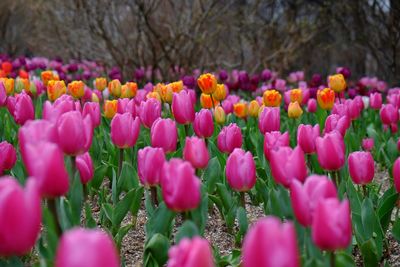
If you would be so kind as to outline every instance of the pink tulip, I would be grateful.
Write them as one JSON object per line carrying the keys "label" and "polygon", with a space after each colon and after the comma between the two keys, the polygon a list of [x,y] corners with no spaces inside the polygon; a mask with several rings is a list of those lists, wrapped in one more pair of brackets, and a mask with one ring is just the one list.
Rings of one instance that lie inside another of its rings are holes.
{"label": "pink tulip", "polygon": [[352,179],[355,184],[367,184],[371,182],[374,176],[375,169],[374,166],[374,160],[370,152],[357,151],[349,154],[348,161],[349,172]]}
{"label": "pink tulip", "polygon": [[161,103],[157,99],[151,98],[146,101],[144,101],[140,103],[139,114],[140,119],[143,125],[147,128],[151,128],[153,124],[157,119],[161,117]]}
{"label": "pink tulip", "polygon": [[5,88],[2,82],[0,82],[0,107],[2,107],[6,106],[7,102],[7,96]]}
{"label": "pink tulip", "polygon": [[348,106],[344,103],[340,103],[336,102],[333,107],[331,113],[331,114],[335,114],[341,116],[339,117],[348,116],[346,117],[350,118],[349,109],[348,111]]}
{"label": "pink tulip", "polygon": [[337,197],[337,192],[334,183],[325,176],[315,175],[311,175],[306,179],[304,184],[302,186],[301,182],[295,179],[291,182],[290,187],[290,193],[291,201],[294,213],[299,223],[306,227],[311,225],[313,216],[316,206],[320,200],[328,198],[333,198]]}
{"label": "pink tulip", "polygon": [[342,116],[335,114],[330,114],[326,119],[325,124],[324,133],[328,133],[333,131],[336,130],[343,136],[345,136],[347,130],[350,126],[351,122],[348,116]]}
{"label": "pink tulip", "polygon": [[44,197],[56,197],[64,195],[68,192],[69,182],[68,174],[64,164],[64,155],[58,146],[52,143],[43,141],[44,142],[28,143],[25,145],[26,159],[25,163],[28,173],[33,179],[37,180],[40,194]]}
{"label": "pink tulip", "polygon": [[214,129],[214,125],[212,113],[210,110],[206,109],[201,109],[200,111],[195,114],[195,118],[193,123],[193,127],[194,131],[198,137],[207,138],[211,137],[213,135]]}
{"label": "pink tulip", "polygon": [[325,134],[323,137],[317,137],[316,142],[316,150],[318,157],[318,161],[321,166],[324,170],[333,171],[340,170],[338,169],[342,168],[345,162],[345,146],[343,138],[338,131],[333,131]]}
{"label": "pink tulip", "polygon": [[399,119],[399,115],[397,109],[391,104],[384,104],[380,110],[380,116],[383,124],[389,125],[394,124],[396,124]]}
{"label": "pink tulip", "polygon": [[111,137],[113,144],[120,148],[125,148],[132,147],[135,145],[139,135],[140,129],[140,121],[138,117],[134,118],[132,116],[130,113],[126,113],[122,114],[117,113],[113,118],[111,122]]}
{"label": "pink tulip", "polygon": [[373,149],[374,145],[374,139],[372,138],[364,138],[362,141],[362,148],[367,151],[371,151]]}
{"label": "pink tulip", "polygon": [[261,133],[264,134],[267,132],[278,131],[280,130],[280,108],[274,107],[264,107],[262,111],[259,115],[258,125]]}
{"label": "pink tulip", "polygon": [[279,147],[278,149],[270,151],[270,166],[272,175],[276,183],[281,184],[286,187],[289,187],[292,180],[296,179],[302,182],[304,181],[307,175],[307,168],[304,153],[298,145],[294,149],[284,146],[286,147]]}
{"label": "pink tulip", "polygon": [[236,191],[244,192],[248,191],[255,185],[256,181],[256,171],[255,162],[251,153],[252,152],[246,152],[240,148],[236,148],[229,156],[227,160],[226,167],[226,174],[227,180],[231,188]]}
{"label": "pink tulip", "polygon": [[135,117],[136,115],[136,106],[135,99],[121,98],[119,100],[118,98],[117,112],[121,114],[129,112],[128,113]]}
{"label": "pink tulip", "polygon": [[14,166],[16,162],[17,158],[16,155],[16,151],[14,147],[9,143],[5,141],[4,141],[0,143],[0,175],[6,170],[11,170]]}
{"label": "pink tulip", "polygon": [[169,258],[167,265],[167,267],[215,267],[211,248],[207,240],[203,238],[197,236],[192,239],[184,238],[178,244],[171,247],[168,252]]}
{"label": "pink tulip", "polygon": [[162,148],[154,148],[148,146],[138,151],[138,174],[140,182],[145,186],[154,186],[160,183],[160,179],[162,172],[162,168],[165,161],[165,156],[164,152]]}
{"label": "pink tulip", "polygon": [[398,158],[397,158],[393,165],[393,169],[392,172],[394,181],[394,185],[397,192],[400,193],[400,157]]}
{"label": "pink tulip", "polygon": [[191,163],[194,168],[197,169],[202,169],[206,167],[207,167],[210,156],[205,142],[204,140],[197,137],[186,137],[184,150],[183,151],[183,158]]}
{"label": "pink tulip", "polygon": [[0,256],[25,255],[34,246],[40,231],[41,225],[41,203],[39,194],[37,188],[36,182],[29,178],[24,189],[20,186],[16,179],[9,176],[0,177],[0,218],[2,218],[0,221]]}
{"label": "pink tulip", "polygon": [[189,162],[176,158],[164,163],[161,178],[161,185],[163,198],[167,207],[172,210],[178,212],[188,211],[197,208],[201,200],[201,181],[195,174],[195,170]]}
{"label": "pink tulip", "polygon": [[350,244],[352,236],[352,226],[350,214],[350,208],[348,200],[345,200],[340,203],[337,198],[330,198],[326,199],[323,199],[318,202],[314,212],[312,224],[312,240],[316,246],[323,250],[333,251],[339,249],[345,249]]}
{"label": "pink tulip", "polygon": [[233,112],[233,104],[234,106],[233,102],[227,99],[222,102],[222,107],[226,114],[229,114]]}
{"label": "pink tulip", "polygon": [[307,108],[308,112],[313,113],[315,113],[317,110],[317,101],[315,99],[311,98],[310,98],[307,103]]}
{"label": "pink tulip", "polygon": [[68,95],[64,95],[59,98],[52,104],[50,101],[46,101],[43,107],[43,113],[42,115],[43,119],[48,120],[53,122],[57,122],[58,118],[63,114],[67,112],[76,110],[77,107],[72,97]]}
{"label": "pink tulip", "polygon": [[7,100],[6,106],[8,111],[9,111],[10,115],[12,115],[14,119],[14,114],[16,101],[15,97],[11,96],[9,96],[8,95]]}
{"label": "pink tulip", "polygon": [[159,147],[163,149],[165,153],[172,152],[176,150],[178,134],[176,125],[175,121],[169,119],[164,119],[158,118],[153,124],[151,128],[151,143],[153,147]]}
{"label": "pink tulip", "polygon": [[371,108],[374,109],[378,110],[381,109],[382,105],[382,95],[379,93],[372,93],[369,98],[369,103]]}
{"label": "pink tulip", "polygon": [[219,150],[224,153],[232,153],[232,151],[236,148],[240,148],[242,145],[243,139],[242,141],[242,136],[241,129],[234,123],[232,123],[227,126],[223,127],[217,138],[217,145]]}
{"label": "pink tulip", "polygon": [[93,164],[92,159],[89,153],[87,152],[83,154],[76,157],[76,166],[78,170],[80,175],[80,179],[83,185],[87,183],[93,178],[94,172]]}
{"label": "pink tulip", "polygon": [[120,267],[118,252],[116,247],[113,242],[112,238],[102,230],[75,228],[64,233],[61,238],[56,252],[55,265],[57,267],[78,267],[82,266],[89,267]]}
{"label": "pink tulip", "polygon": [[316,148],[315,147],[315,141],[318,136],[320,136],[320,129],[318,124],[317,124],[313,127],[312,125],[308,125],[300,124],[297,131],[297,143],[306,154],[310,154],[315,153]]}
{"label": "pink tulip", "polygon": [[258,220],[249,230],[246,235],[243,243],[242,252],[242,267],[252,267],[256,266],[269,267],[296,267],[300,266],[300,258],[299,251],[297,246],[296,233],[293,223],[287,222],[282,223],[278,218],[272,216],[268,216]]}
{"label": "pink tulip", "polygon": [[75,156],[83,153],[89,150],[92,142],[93,134],[93,128],[91,118],[90,116],[83,118],[79,111],[70,111],[65,113],[60,116],[57,122],[57,126],[58,142],[59,146],[61,147],[65,154]]}
{"label": "pink tulip", "polygon": [[176,121],[180,124],[187,124],[193,122],[195,118],[194,101],[193,103],[191,97],[187,91],[183,90],[178,93],[174,93],[173,96],[171,108],[172,108],[172,112]]}
{"label": "pink tulip", "polygon": [[[346,107],[347,105],[348,114],[351,120],[353,120],[357,119],[360,115],[362,110],[362,106],[360,106],[358,101],[354,99],[355,100],[347,99],[345,102]],[[361,101],[362,103],[362,100]]]}
{"label": "pink tulip", "polygon": [[265,134],[264,141],[264,154],[267,160],[271,159],[270,158],[270,154],[272,150],[275,150],[282,146],[289,146],[289,134],[288,132],[282,133],[278,131],[274,131],[272,132],[268,132]]}
{"label": "pink tulip", "polygon": [[83,117],[90,116],[90,117],[92,121],[94,129],[95,128],[99,126],[101,122],[101,114],[100,107],[99,103],[95,102],[86,102],[84,105],[82,113]]}
{"label": "pink tulip", "polygon": [[35,113],[33,103],[31,97],[23,91],[21,94],[16,95],[15,100],[15,105],[13,114],[12,114],[17,124],[22,125],[27,121],[30,120],[34,120],[35,116]]}

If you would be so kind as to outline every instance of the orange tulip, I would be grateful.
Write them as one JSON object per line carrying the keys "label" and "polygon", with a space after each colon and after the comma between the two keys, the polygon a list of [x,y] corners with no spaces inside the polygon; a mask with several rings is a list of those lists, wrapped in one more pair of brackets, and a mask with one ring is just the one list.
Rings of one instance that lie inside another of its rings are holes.
{"label": "orange tulip", "polygon": [[235,104],[234,105],[234,113],[237,117],[242,118],[246,118],[247,116],[247,103],[243,102],[239,102]]}
{"label": "orange tulip", "polygon": [[94,82],[94,85],[97,90],[102,91],[107,87],[107,79],[103,77],[98,77],[100,78],[96,78]]}
{"label": "orange tulip", "polygon": [[106,100],[104,104],[104,116],[109,119],[113,118],[117,111],[118,104],[118,100]]}
{"label": "orange tulip", "polygon": [[227,92],[226,88],[224,84],[217,84],[217,87],[213,94],[214,99],[218,100],[216,101],[221,101],[225,99],[227,94]]}
{"label": "orange tulip", "polygon": [[178,82],[173,82],[166,85],[168,87],[173,90],[171,91],[174,93],[179,93],[182,89],[183,91],[183,82],[181,81],[176,81]]}
{"label": "orange tulip", "polygon": [[13,78],[0,78],[0,82],[2,82],[5,88],[7,96],[8,95],[12,95],[14,92],[14,86],[15,82]]}
{"label": "orange tulip", "polygon": [[329,110],[333,108],[335,97],[335,93],[332,89],[328,88],[324,88],[323,90],[318,90],[317,95],[317,101],[319,105],[322,109]]}
{"label": "orange tulip", "polygon": [[166,86],[166,85],[162,83],[158,83],[153,89],[153,91],[157,92],[160,96],[162,101],[171,104],[172,102],[173,90],[172,86]]}
{"label": "orange tulip", "polygon": [[43,71],[41,74],[41,78],[45,86],[47,86],[48,82],[52,80],[59,80],[59,79],[58,75],[54,74],[54,72],[49,70],[50,71]]}
{"label": "orange tulip", "polygon": [[154,98],[161,102],[161,98],[159,93],[155,91],[151,92],[150,92],[146,95],[147,99],[152,98]]}
{"label": "orange tulip", "polygon": [[197,80],[198,85],[201,90],[204,94],[210,94],[214,93],[217,88],[217,81],[216,77],[212,74],[208,73],[204,74],[202,74]]}
{"label": "orange tulip", "polygon": [[219,125],[223,125],[225,123],[226,119],[226,115],[224,110],[221,106],[217,106],[214,111],[214,116],[216,123],[221,124]]}
{"label": "orange tulip", "polygon": [[73,96],[76,99],[80,99],[84,94],[84,90],[85,84],[81,81],[72,81],[72,82],[68,84],[68,90],[69,94]]}
{"label": "orange tulip", "polygon": [[249,103],[248,108],[248,114],[252,117],[258,117],[259,112],[260,108],[260,106],[257,100],[253,100]]}
{"label": "orange tulip", "polygon": [[219,103],[219,102],[211,97],[211,95],[203,93],[202,93],[200,97],[200,103],[203,108],[210,109],[218,105]]}
{"label": "orange tulip", "polygon": [[302,93],[302,90],[300,89],[293,89],[291,90],[290,91],[290,101],[293,102],[298,102],[300,105],[302,102],[303,97]]}
{"label": "orange tulip", "polygon": [[278,91],[274,90],[266,90],[263,95],[263,101],[265,106],[272,107],[279,107],[281,103],[281,95]]}
{"label": "orange tulip", "polygon": [[120,97],[121,93],[121,82],[117,79],[113,79],[115,80],[110,81],[108,85],[108,89],[111,95],[113,95],[115,97]]}
{"label": "orange tulip", "polygon": [[288,110],[288,117],[291,118],[299,118],[303,113],[303,111],[301,107],[300,106],[299,102],[295,101],[297,102],[293,102],[289,103]]}
{"label": "orange tulip", "polygon": [[138,87],[136,83],[134,82],[127,82],[126,84],[121,87],[121,98],[132,98],[136,95]]}
{"label": "orange tulip", "polygon": [[52,80],[48,82],[47,87],[47,92],[48,98],[50,101],[54,101],[62,95],[66,93],[66,86],[64,81],[63,81]]}

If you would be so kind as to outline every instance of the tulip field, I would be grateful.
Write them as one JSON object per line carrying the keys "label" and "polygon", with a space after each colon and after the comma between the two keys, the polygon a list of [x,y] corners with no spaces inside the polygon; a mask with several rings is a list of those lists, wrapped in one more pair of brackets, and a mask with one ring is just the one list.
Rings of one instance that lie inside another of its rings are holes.
{"label": "tulip field", "polygon": [[341,67],[326,77],[297,71],[285,76],[268,69],[256,74],[243,71],[208,70],[181,71],[175,80],[166,80],[154,74],[155,69],[138,68],[131,79],[124,80],[117,68],[108,70],[94,62],[84,61],[65,62],[43,58],[9,57],[3,55],[0,59],[0,246],[0,266],[112,267],[125,266],[209,267],[214,266],[270,267],[323,266],[400,266],[400,149],[399,130],[400,88],[392,88],[376,77],[353,79],[349,68]]}

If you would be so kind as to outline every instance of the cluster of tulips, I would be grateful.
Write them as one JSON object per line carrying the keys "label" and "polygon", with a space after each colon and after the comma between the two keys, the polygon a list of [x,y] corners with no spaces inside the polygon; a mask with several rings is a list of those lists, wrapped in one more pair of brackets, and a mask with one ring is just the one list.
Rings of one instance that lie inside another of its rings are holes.
{"label": "cluster of tulips", "polygon": [[[143,257],[143,266],[195,267],[218,266],[355,266],[354,254],[360,254],[365,266],[376,266],[381,262],[387,262],[390,251],[387,236],[400,240],[400,225],[398,201],[400,189],[400,166],[398,132],[400,101],[400,87],[387,90],[381,81],[364,78],[363,90],[368,87],[369,95],[360,95],[355,87],[348,87],[349,69],[341,68],[324,83],[320,77],[313,77],[309,83],[304,82],[304,72],[292,72],[286,80],[277,78],[276,73],[263,71],[263,83],[239,71],[236,85],[229,84],[227,73],[199,75],[192,86],[181,80],[169,83],[146,84],[139,90],[140,84],[92,76],[66,82],[56,70],[29,70],[14,78],[10,77],[13,67],[3,63],[0,84],[0,139],[0,195],[0,266],[24,265],[69,267],[124,266],[129,264],[119,252],[125,236],[135,230],[138,211],[144,208],[146,219],[146,238]],[[230,255],[220,255],[217,244],[210,244],[204,237],[209,214],[220,213],[228,233],[237,241]],[[266,216],[249,226],[248,205],[262,206]],[[377,164],[387,169],[388,181],[374,180]],[[232,93],[233,86],[243,87],[243,91]]]}

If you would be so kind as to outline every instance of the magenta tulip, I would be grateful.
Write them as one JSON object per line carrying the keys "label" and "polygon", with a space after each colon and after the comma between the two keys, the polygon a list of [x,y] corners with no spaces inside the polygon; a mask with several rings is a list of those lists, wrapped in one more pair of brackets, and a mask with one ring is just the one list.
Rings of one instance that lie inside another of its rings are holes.
{"label": "magenta tulip", "polygon": [[340,170],[338,169],[342,168],[345,162],[345,146],[343,138],[338,131],[333,131],[325,134],[323,137],[317,137],[316,142],[316,150],[318,157],[318,161],[321,166],[324,170],[333,171]]}
{"label": "magenta tulip", "polygon": [[16,95],[15,100],[15,104],[13,116],[17,124],[22,125],[24,125],[26,121],[30,120],[34,120],[35,116],[34,108],[32,100],[30,96],[23,91],[21,94]]}
{"label": "magenta tulip", "polygon": [[258,126],[261,133],[264,134],[267,132],[278,131],[280,131],[280,108],[276,107],[264,107],[259,115]]}
{"label": "magenta tulip", "polygon": [[56,126],[57,124],[58,143],[61,148],[66,155],[76,156],[85,152],[88,151],[91,145],[93,136],[93,127],[90,115],[84,118],[79,111],[70,111],[61,115],[58,120]]}
{"label": "magenta tulip", "polygon": [[242,267],[252,267],[256,266],[269,267],[296,267],[300,266],[300,258],[299,251],[297,246],[296,233],[293,223],[287,222],[282,223],[278,218],[272,216],[268,216],[258,220],[249,230],[246,235],[243,243],[242,252]]}
{"label": "magenta tulip", "polygon": [[186,137],[184,150],[183,151],[183,158],[191,163],[194,168],[197,169],[202,169],[206,167],[207,167],[210,156],[205,142],[204,140],[197,137]]}
{"label": "magenta tulip", "polygon": [[213,254],[210,246],[207,240],[203,238],[197,236],[192,239],[184,238],[178,244],[171,247],[168,252],[169,259],[166,267],[213,267],[215,266],[213,258]]}
{"label": "magenta tulip", "polygon": [[173,115],[176,121],[180,124],[187,124],[193,122],[195,118],[194,102],[192,100],[190,95],[187,91],[183,90],[178,93],[174,93],[173,95],[172,104],[171,106]]}
{"label": "magenta tulip", "polygon": [[344,249],[350,244],[352,236],[352,226],[350,214],[350,208],[348,200],[345,200],[340,203],[337,198],[330,198],[326,199],[323,199],[318,202],[314,212],[312,224],[312,240],[316,246],[323,250],[333,251],[339,249]]}
{"label": "magenta tulip", "polygon": [[44,142],[31,143],[27,143],[25,147],[26,157],[25,165],[30,176],[38,182],[39,191],[43,197],[49,197],[47,198],[62,196],[68,192],[69,182],[68,174],[64,164],[64,155],[58,146],[54,143]]}
{"label": "magenta tulip", "polygon": [[384,104],[380,110],[380,116],[383,124],[389,125],[394,124],[396,124],[399,119],[399,116],[398,111],[393,104]]}
{"label": "magenta tulip", "polygon": [[315,153],[316,148],[315,147],[315,142],[316,138],[320,136],[320,128],[318,124],[317,124],[313,127],[312,125],[308,125],[300,124],[297,131],[297,143],[306,154],[310,154]]}
{"label": "magenta tulip", "polygon": [[398,193],[400,193],[400,157],[398,158],[397,158],[393,165],[393,169],[392,171],[394,183],[395,188]]}
{"label": "magenta tulip", "polygon": [[272,132],[268,132],[265,134],[264,141],[264,154],[267,160],[271,159],[270,158],[270,154],[272,150],[275,150],[282,146],[289,146],[289,136],[288,132],[283,133],[276,131]]}
{"label": "magenta tulip", "polygon": [[121,98],[119,100],[118,98],[117,112],[121,114],[129,112],[128,113],[135,117],[136,115],[136,106],[135,99]]}
{"label": "magenta tulip", "polygon": [[193,128],[195,133],[198,137],[207,138],[211,137],[213,135],[214,129],[214,125],[212,113],[210,110],[206,109],[201,109],[200,111],[195,114],[195,118],[193,124]]}
{"label": "magenta tulip", "polygon": [[57,249],[55,261],[55,267],[120,267],[118,252],[116,247],[113,242],[112,238],[102,230],[87,229],[81,228],[74,228],[64,233],[61,238]]}
{"label": "magenta tulip", "polygon": [[158,118],[153,124],[151,128],[151,143],[153,147],[159,147],[163,149],[165,153],[172,152],[176,150],[178,134],[176,125],[175,121],[169,119],[164,119]]}
{"label": "magenta tulip", "polygon": [[16,155],[16,151],[14,147],[9,143],[5,141],[4,141],[0,143],[0,175],[6,170],[11,170],[14,166],[16,162],[17,158]]}
{"label": "magenta tulip", "polygon": [[154,148],[148,146],[138,151],[138,174],[140,182],[146,187],[150,186],[154,186],[160,183],[160,179],[162,172],[162,168],[165,161],[165,156],[164,152],[162,148]]}
{"label": "magenta tulip", "polygon": [[[353,99],[347,99],[345,102],[346,107],[347,105],[348,114],[351,120],[353,120],[357,119],[360,115],[362,110],[362,106],[359,105],[356,99],[352,100]],[[361,102],[362,104],[362,99]]]}
{"label": "magenta tulip", "polygon": [[41,226],[41,202],[37,187],[36,180],[28,179],[24,190],[15,179],[9,176],[0,177],[0,218],[4,218],[0,220],[0,256],[24,255],[33,247],[39,234]]}
{"label": "magenta tulip", "polygon": [[369,99],[369,104],[371,108],[377,110],[381,109],[382,105],[382,95],[379,93],[371,93]]}
{"label": "magenta tulip", "polygon": [[151,128],[153,124],[157,119],[161,117],[161,103],[157,99],[151,98],[146,101],[144,101],[140,103],[139,114],[140,119],[143,125],[147,128]]}
{"label": "magenta tulip", "polygon": [[331,113],[331,114],[335,114],[341,116],[339,117],[348,116],[346,117],[350,118],[349,109],[348,111],[348,106],[344,103],[340,103],[336,102],[333,107]]}
{"label": "magenta tulip", "polygon": [[352,179],[355,184],[360,184],[364,185],[369,183],[373,180],[375,170],[374,165],[374,160],[370,152],[357,151],[349,154],[348,161],[349,172]]}
{"label": "magenta tulip", "polygon": [[362,148],[367,151],[371,151],[373,149],[374,145],[374,139],[372,138],[364,138],[362,141]]}
{"label": "magenta tulip", "polygon": [[139,135],[140,129],[140,121],[138,117],[135,118],[134,119],[130,113],[119,114],[118,112],[113,118],[111,122],[111,139],[114,145],[120,148],[125,148],[132,147],[135,145]]}
{"label": "magenta tulip", "polygon": [[306,179],[304,184],[302,186],[301,182],[295,179],[291,181],[290,188],[290,192],[291,202],[293,209],[295,215],[298,221],[304,226],[310,226],[312,223],[313,214],[317,204],[321,199],[331,198],[337,197],[337,193],[336,188],[333,182],[325,176],[315,175],[311,175]]}
{"label": "magenta tulip", "polygon": [[304,181],[307,175],[307,168],[304,153],[298,145],[293,149],[289,147],[285,146],[284,147],[280,147],[275,150],[271,150],[270,155],[270,166],[272,175],[276,183],[281,184],[286,187],[289,187],[292,180],[296,179],[302,182]]}
{"label": "magenta tulip", "polygon": [[255,162],[251,153],[252,152],[246,152],[240,148],[236,148],[229,156],[227,160],[226,167],[226,174],[227,180],[231,188],[236,191],[243,192],[249,191],[256,183],[256,171]]}
{"label": "magenta tulip", "polygon": [[76,157],[76,166],[78,170],[80,175],[80,179],[82,183],[82,184],[86,184],[93,178],[94,172],[93,164],[92,159],[89,153],[87,152],[83,154]]}
{"label": "magenta tulip", "polygon": [[82,113],[83,117],[90,116],[93,124],[94,129],[95,128],[99,126],[101,122],[101,114],[100,107],[99,103],[95,102],[86,102],[84,105]]}
{"label": "magenta tulip", "polygon": [[2,107],[6,106],[7,102],[7,96],[5,88],[2,82],[0,82],[0,107]]}
{"label": "magenta tulip", "polygon": [[[42,115],[43,119],[48,120],[53,122],[57,122],[58,118],[63,114],[67,112],[76,110],[77,106],[74,101],[72,97],[68,95],[64,95],[59,98],[52,104],[50,101],[46,101],[44,105],[43,106],[43,110]],[[78,108],[77,112],[78,110],[79,112],[79,106]]]}
{"label": "magenta tulip", "polygon": [[317,110],[317,101],[315,99],[311,98],[310,98],[307,103],[307,108],[308,112],[313,113],[315,113]]}
{"label": "magenta tulip", "polygon": [[188,211],[197,208],[201,200],[201,181],[195,174],[195,170],[189,162],[177,158],[173,158],[168,162],[164,162],[161,178],[161,185],[163,198],[167,207],[172,210],[178,212]]}
{"label": "magenta tulip", "polygon": [[335,114],[330,114],[326,119],[325,124],[324,133],[328,133],[333,131],[336,130],[343,136],[345,136],[347,129],[350,127],[351,123],[351,122],[348,116],[342,116]]}
{"label": "magenta tulip", "polygon": [[234,123],[232,123],[227,126],[223,127],[217,138],[217,144],[218,148],[221,152],[228,153],[228,154],[233,152],[232,151],[236,148],[240,148],[242,145],[243,139],[242,141],[242,136],[241,129]]}

